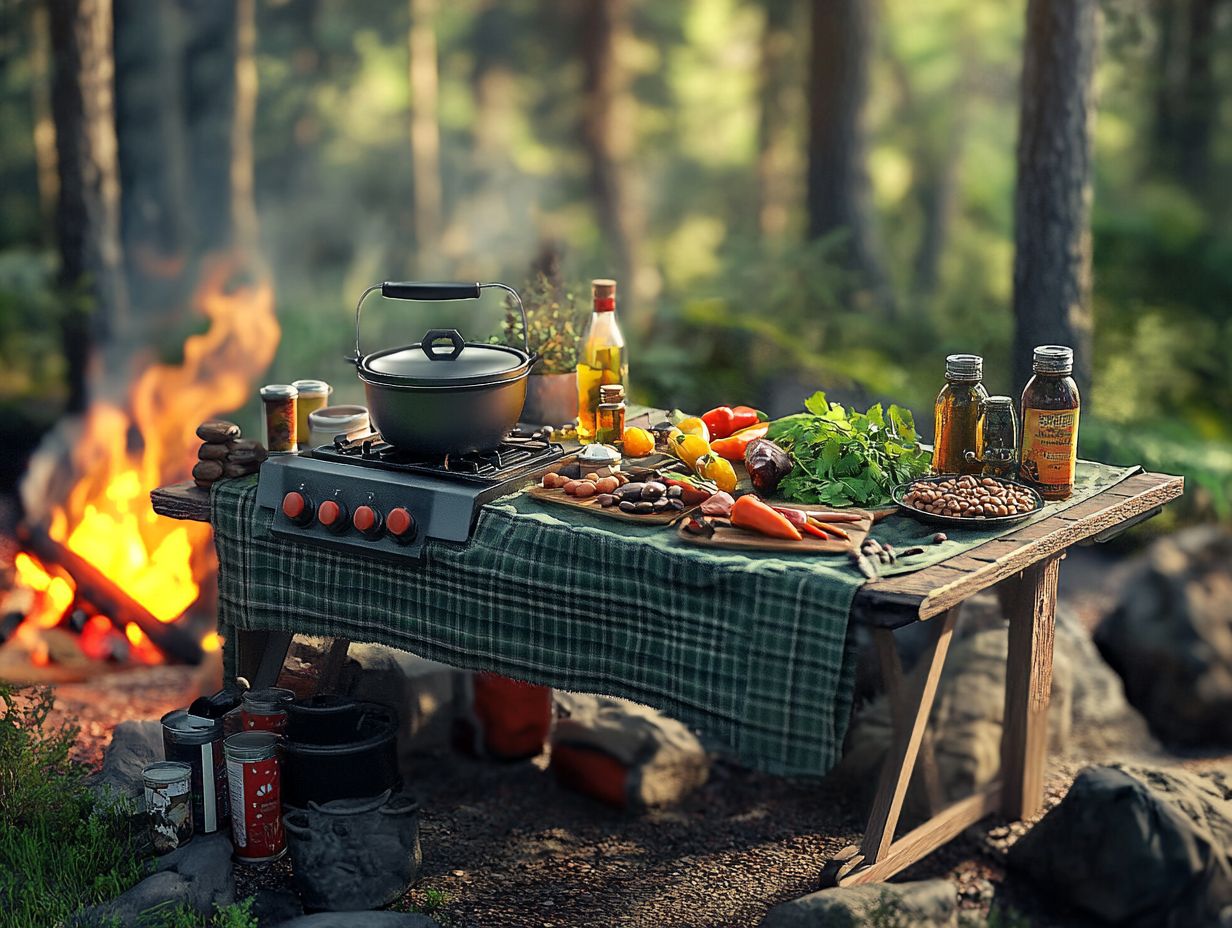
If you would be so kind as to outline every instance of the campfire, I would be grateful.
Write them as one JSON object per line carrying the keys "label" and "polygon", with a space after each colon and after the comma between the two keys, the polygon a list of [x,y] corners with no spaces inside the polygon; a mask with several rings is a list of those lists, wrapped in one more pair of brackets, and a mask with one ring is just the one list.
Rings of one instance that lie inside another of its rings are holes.
{"label": "campfire", "polygon": [[271,362],[280,337],[270,282],[240,278],[238,259],[212,261],[204,270],[192,306],[208,320],[208,330],[185,339],[182,364],[150,363],[121,394],[121,402],[95,401],[79,422],[65,423],[47,439],[32,460],[23,485],[25,520],[19,531],[20,550],[14,561],[16,587],[9,595],[0,626],[0,644],[24,651],[32,665],[43,667],[57,660],[51,640],[66,641],[65,629],[86,659],[155,663],[167,660],[193,662],[220,645],[208,604],[194,610],[216,567],[208,525],[158,518],[150,507],[149,490],[187,477],[196,459],[195,425],[208,416],[236,409],[250,397],[252,384]]}

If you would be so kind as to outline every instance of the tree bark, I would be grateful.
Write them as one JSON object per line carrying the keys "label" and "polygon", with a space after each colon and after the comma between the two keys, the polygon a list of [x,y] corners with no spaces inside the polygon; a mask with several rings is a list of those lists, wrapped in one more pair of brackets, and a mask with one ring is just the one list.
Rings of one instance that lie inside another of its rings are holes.
{"label": "tree bark", "polygon": [[410,141],[412,170],[414,231],[419,267],[425,272],[430,271],[439,259],[443,217],[438,109],[438,67],[435,22],[438,0],[409,0],[410,25],[408,34],[410,103],[411,115]]}
{"label": "tree bark", "polygon": [[40,209],[43,226],[42,233],[45,243],[50,245],[55,222],[59,188],[55,125],[52,100],[52,58],[48,7],[38,4],[31,8],[31,47],[30,55],[32,110],[34,118],[33,135]]}
{"label": "tree bark", "polygon": [[650,323],[644,312],[644,292],[637,275],[640,267],[640,213],[631,193],[626,163],[632,148],[634,104],[630,92],[630,77],[619,50],[629,39],[629,0],[590,0],[582,7],[580,46],[584,70],[582,140],[590,162],[590,183],[601,229],[615,264],[615,276],[622,281],[622,302],[633,329],[644,333]]}
{"label": "tree bark", "polygon": [[790,179],[787,172],[789,156],[787,128],[790,116],[789,91],[791,80],[791,54],[795,37],[792,28],[796,6],[795,0],[767,0],[759,54],[758,95],[758,147],[757,166],[758,198],[758,227],[762,236],[769,239],[780,237],[786,232],[790,218]]}
{"label": "tree bark", "polygon": [[1217,39],[1215,17],[1219,0],[1189,0],[1185,59],[1178,104],[1175,141],[1178,153],[1178,168],[1183,182],[1197,195],[1205,194],[1210,172],[1210,151],[1213,131],[1218,122],[1219,94],[1213,67],[1213,52]]}
{"label": "tree bark", "polygon": [[258,93],[258,75],[256,63],[256,0],[236,0],[235,101],[231,135],[231,156],[230,165],[232,240],[237,247],[248,253],[258,248],[259,226],[255,202],[254,159],[253,141]]}
{"label": "tree bark", "polygon": [[810,65],[809,70],[809,130],[807,183],[808,233],[814,239],[842,230],[846,233],[846,260],[883,310],[894,311],[888,276],[881,264],[873,222],[869,181],[866,173],[863,116],[868,90],[870,57],[874,28],[872,4],[865,0],[812,0]]}
{"label": "tree bark", "polygon": [[112,33],[112,9],[110,0],[49,0],[51,43],[53,59],[52,104],[55,124],[59,190],[56,212],[56,235],[61,259],[60,278],[67,289],[88,289],[94,304],[90,322],[79,312],[69,312],[64,328],[64,349],[69,372],[68,411],[81,412],[87,404],[93,342],[122,326],[126,303],[119,232],[119,185],[114,124]]}
{"label": "tree bark", "polygon": [[1029,0],[1022,76],[1015,217],[1014,311],[1015,323],[1013,368],[1017,391],[1031,375],[1032,349],[1038,344],[1068,344],[1075,350],[1075,375],[1083,392],[1090,387],[1092,363],[1091,264],[1090,223],[1093,127],[1095,115],[1093,85],[1099,25],[1098,0]]}

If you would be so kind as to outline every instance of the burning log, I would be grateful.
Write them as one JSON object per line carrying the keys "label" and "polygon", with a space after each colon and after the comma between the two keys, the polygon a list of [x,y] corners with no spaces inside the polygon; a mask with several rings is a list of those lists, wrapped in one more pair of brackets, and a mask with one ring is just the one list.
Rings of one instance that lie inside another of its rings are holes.
{"label": "burning log", "polygon": [[46,565],[57,565],[70,575],[75,585],[78,600],[88,603],[95,611],[106,616],[122,631],[130,622],[136,625],[162,653],[172,660],[188,664],[199,664],[203,654],[201,643],[177,623],[163,623],[91,564],[39,529],[22,527],[18,533],[20,542]]}

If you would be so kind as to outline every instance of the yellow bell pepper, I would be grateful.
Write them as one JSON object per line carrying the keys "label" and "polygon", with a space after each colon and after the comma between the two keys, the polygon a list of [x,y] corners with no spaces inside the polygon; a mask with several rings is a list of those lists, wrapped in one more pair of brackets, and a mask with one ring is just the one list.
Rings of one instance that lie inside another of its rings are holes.
{"label": "yellow bell pepper", "polygon": [[688,417],[681,420],[676,426],[682,433],[700,436],[704,441],[710,442],[710,435],[708,427],[704,421],[699,417]]}
{"label": "yellow bell pepper", "polygon": [[720,491],[730,493],[734,491],[738,481],[732,464],[724,458],[713,452],[708,452],[696,460],[693,466],[697,474],[703,478],[715,484]]}
{"label": "yellow bell pepper", "polygon": [[691,468],[695,469],[696,461],[704,455],[710,453],[709,443],[699,435],[680,433],[671,435],[669,439],[669,448],[673,454]]}

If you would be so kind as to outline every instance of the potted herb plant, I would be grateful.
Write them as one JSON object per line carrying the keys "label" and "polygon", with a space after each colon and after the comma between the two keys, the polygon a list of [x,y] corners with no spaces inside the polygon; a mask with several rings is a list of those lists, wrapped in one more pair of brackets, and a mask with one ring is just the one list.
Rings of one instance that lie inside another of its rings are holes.
{"label": "potted herb plant", "polygon": [[[540,356],[529,377],[522,421],[528,424],[559,426],[577,420],[578,402],[576,375],[579,342],[588,311],[587,307],[580,306],[574,292],[564,284],[557,265],[553,260],[545,272],[540,264],[521,293],[527,316],[527,340],[531,351]],[[510,344],[520,344],[522,340],[522,321],[514,305],[507,300],[503,334]]]}

